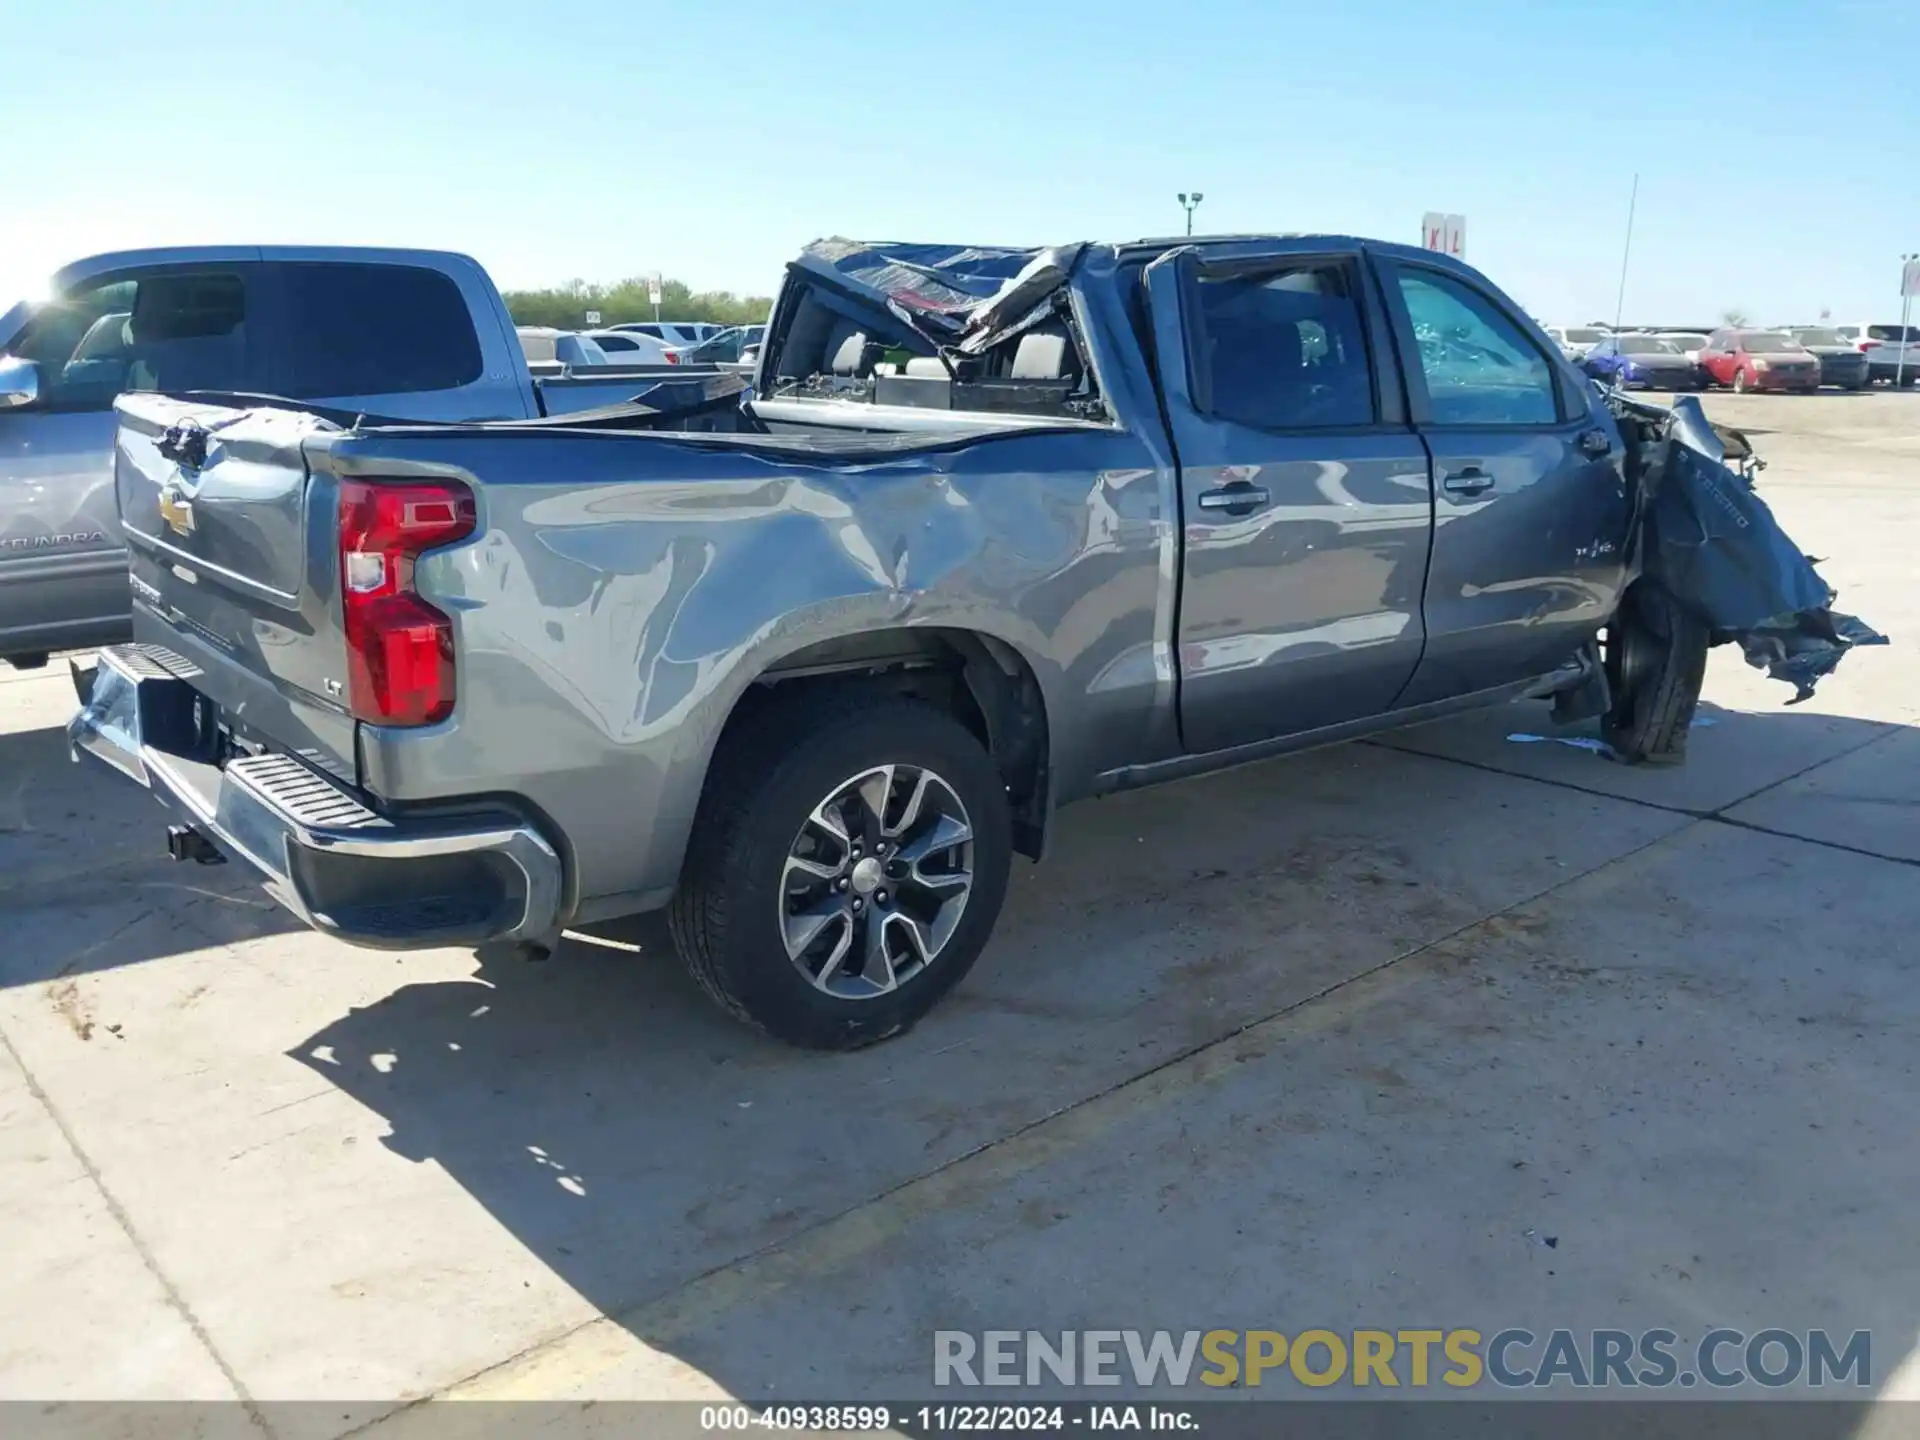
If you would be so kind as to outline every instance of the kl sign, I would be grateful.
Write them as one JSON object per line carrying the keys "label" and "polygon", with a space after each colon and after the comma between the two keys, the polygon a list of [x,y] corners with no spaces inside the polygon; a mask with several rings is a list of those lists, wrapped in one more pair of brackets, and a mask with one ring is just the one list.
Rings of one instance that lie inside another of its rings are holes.
{"label": "kl sign", "polygon": [[1463,215],[1426,212],[1422,224],[1422,244],[1424,248],[1440,252],[1464,260],[1465,238],[1465,219]]}

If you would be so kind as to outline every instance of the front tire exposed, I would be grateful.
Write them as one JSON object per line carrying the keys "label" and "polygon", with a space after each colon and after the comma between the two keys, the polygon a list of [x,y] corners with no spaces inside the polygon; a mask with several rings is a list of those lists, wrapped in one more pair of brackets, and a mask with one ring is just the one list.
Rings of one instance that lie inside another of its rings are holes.
{"label": "front tire exposed", "polygon": [[677,949],[694,977],[725,1010],[781,1040],[809,1048],[848,1050],[903,1032],[925,1015],[970,969],[985,946],[1004,899],[1012,849],[1010,809],[1004,781],[981,742],[948,713],[916,700],[843,691],[772,702],[728,735],[716,755],[669,920]]}
{"label": "front tire exposed", "polygon": [[1613,702],[1602,724],[1603,736],[1617,759],[1627,763],[1678,764],[1684,761],[1687,740],[1704,679],[1709,637],[1706,627],[1664,590],[1643,580],[1628,591],[1605,637],[1605,665]]}

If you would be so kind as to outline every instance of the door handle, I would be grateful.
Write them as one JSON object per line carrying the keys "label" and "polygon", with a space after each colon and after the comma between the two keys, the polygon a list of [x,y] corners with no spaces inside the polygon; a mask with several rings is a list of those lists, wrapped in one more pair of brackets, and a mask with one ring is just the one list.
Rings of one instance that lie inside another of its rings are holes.
{"label": "door handle", "polygon": [[1596,458],[1608,454],[1612,447],[1612,440],[1603,430],[1596,428],[1584,431],[1579,437],[1577,444],[1581,453],[1591,458]]}
{"label": "door handle", "polygon": [[1200,493],[1197,500],[1199,508],[1205,511],[1221,512],[1234,516],[1245,516],[1269,503],[1269,490],[1241,481],[1236,481],[1226,486]]}
{"label": "door handle", "polygon": [[1451,493],[1473,495],[1490,488],[1494,485],[1494,478],[1476,465],[1468,465],[1457,471],[1449,472],[1443,479],[1443,488]]}

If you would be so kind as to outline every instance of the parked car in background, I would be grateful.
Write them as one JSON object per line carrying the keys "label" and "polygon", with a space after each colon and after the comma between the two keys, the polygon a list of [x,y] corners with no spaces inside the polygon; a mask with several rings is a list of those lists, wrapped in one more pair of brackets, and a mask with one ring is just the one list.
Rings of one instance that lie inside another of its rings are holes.
{"label": "parked car in background", "polygon": [[1812,393],[1820,386],[1821,362],[1790,336],[1778,331],[1728,328],[1714,332],[1700,355],[1700,363],[1712,381],[1739,392],[1762,390]]}
{"label": "parked car in background", "polygon": [[[668,352],[668,361],[678,364],[735,364],[740,362],[749,344],[749,327],[730,327],[720,331],[698,344]],[[751,327],[763,331],[765,327]]]}
{"label": "parked car in background", "polygon": [[703,342],[726,327],[713,322],[628,322],[608,327],[613,330],[645,335],[661,340],[670,347],[686,347]]}
{"label": "parked car in background", "polygon": [[1818,359],[1820,366],[1820,383],[1850,390],[1863,390],[1871,383],[1871,367],[1868,353],[1858,349],[1836,328],[1828,326],[1783,327],[1784,332]]}
{"label": "parked car in background", "polygon": [[1693,363],[1699,364],[1700,354],[1708,344],[1709,332],[1688,330],[1660,330],[1648,332],[1672,343]]}
{"label": "parked car in background", "polygon": [[1881,383],[1912,385],[1920,382],[1920,326],[1864,322],[1833,326],[1834,331],[1868,357],[1870,382]]}
{"label": "parked car in background", "polygon": [[1628,388],[1692,391],[1706,388],[1705,372],[1673,342],[1661,337],[1642,334],[1609,335],[1592,346],[1578,363],[1585,373],[1598,380]]}
{"label": "parked car in background", "polygon": [[1549,325],[1542,328],[1566,357],[1577,362],[1583,358],[1592,347],[1611,333],[1607,328],[1593,326],[1585,327]]}
{"label": "parked car in background", "polygon": [[391,419],[473,420],[529,418],[618,403],[645,382],[531,374],[504,303],[484,270],[468,257],[440,252],[334,247],[199,246],[104,254],[70,264],[52,277],[48,300],[0,312],[0,659],[33,666],[55,651],[122,640],[130,630],[128,559],[114,502],[114,399],[126,391],[216,391],[269,395]]}
{"label": "parked car in background", "polygon": [[559,364],[571,367],[582,366],[603,366],[613,363],[606,353],[591,339],[577,332],[560,330],[553,327],[524,326],[516,329],[524,357],[529,364]]}
{"label": "parked car in background", "polygon": [[670,345],[656,337],[638,332],[607,329],[581,331],[583,337],[595,343],[605,355],[610,364],[673,364]]}
{"label": "parked car in background", "polygon": [[[1522,696],[1555,695],[1560,719],[1595,718],[1623,757],[1669,754],[1685,737],[1705,663],[1706,629],[1639,574],[1628,441],[1603,398],[1491,282],[1459,261],[1407,245],[1299,235],[1016,250],[829,242],[789,266],[750,403],[724,412],[735,434],[617,433],[601,427],[355,427],[181,396],[123,399],[118,488],[141,594],[134,649],[104,651],[69,736],[176,808],[183,853],[219,846],[305,922],[358,943],[399,949],[499,941],[551,947],[565,926],[664,906],[691,973],[729,1012],[791,1042],[846,1049],[903,1031],[965,976],[994,928],[1015,850],[1038,859],[1059,805]],[[165,497],[187,490],[202,514],[197,530],[169,526]],[[898,290],[934,271],[910,312]]]}

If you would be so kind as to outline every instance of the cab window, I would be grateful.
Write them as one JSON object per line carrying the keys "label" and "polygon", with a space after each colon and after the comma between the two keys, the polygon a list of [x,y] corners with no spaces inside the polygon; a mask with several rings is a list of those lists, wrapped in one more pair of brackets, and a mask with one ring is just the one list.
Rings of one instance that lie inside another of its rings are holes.
{"label": "cab window", "polygon": [[1363,427],[1377,418],[1370,365],[1352,267],[1344,262],[1310,261],[1275,272],[1198,279],[1198,304],[1190,335],[1197,402],[1203,413],[1250,427],[1277,430]]}
{"label": "cab window", "polygon": [[248,389],[248,288],[238,271],[213,270],[127,278],[109,277],[76,286],[40,309],[9,353],[39,366],[42,407],[52,410],[106,410],[122,391],[232,391]]}
{"label": "cab window", "polygon": [[1484,295],[1449,275],[1416,268],[1399,269],[1398,285],[1411,322],[1421,370],[1425,379],[1433,425],[1553,425],[1559,420],[1559,401],[1553,366],[1513,320]]}

